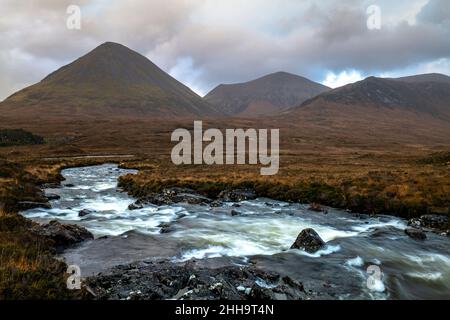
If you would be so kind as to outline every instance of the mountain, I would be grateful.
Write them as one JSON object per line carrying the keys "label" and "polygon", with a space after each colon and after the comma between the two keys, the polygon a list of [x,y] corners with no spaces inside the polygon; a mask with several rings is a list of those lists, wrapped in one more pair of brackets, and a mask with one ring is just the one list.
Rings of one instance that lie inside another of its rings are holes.
{"label": "mountain", "polygon": [[409,76],[397,78],[391,78],[389,79],[400,81],[413,83],[422,82],[437,82],[450,84],[450,77],[446,75],[442,74],[434,73],[430,73],[428,74],[424,74]]}
{"label": "mountain", "polygon": [[330,89],[327,87],[296,75],[284,72],[276,72],[249,82],[234,84],[221,84],[214,89],[205,96],[205,100],[216,107],[222,112],[228,115],[236,115],[243,116],[260,115],[273,113],[296,106],[306,100]]}
{"label": "mountain", "polygon": [[404,78],[391,79],[370,77],[358,82],[341,87],[321,94],[302,103],[296,110],[304,108],[314,109],[315,108],[322,109],[326,106],[334,106],[337,108],[344,106],[352,106],[365,107],[366,112],[383,112],[388,109],[427,115],[450,122],[450,77],[442,75],[418,75]]}
{"label": "mountain", "polygon": [[213,116],[218,114],[215,109],[187,87],[166,73],[145,57],[138,53],[120,44],[110,42],[106,42],[80,58],[52,73],[38,83],[13,94],[0,104],[0,110],[6,113],[16,113],[20,115],[23,111],[29,115],[35,114],[41,117],[46,114],[65,116],[92,116],[96,117],[121,116]]}

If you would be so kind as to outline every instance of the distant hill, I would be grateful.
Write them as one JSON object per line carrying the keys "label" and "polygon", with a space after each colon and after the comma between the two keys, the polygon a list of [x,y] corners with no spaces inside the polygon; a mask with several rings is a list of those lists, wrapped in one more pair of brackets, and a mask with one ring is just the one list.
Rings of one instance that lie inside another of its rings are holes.
{"label": "distant hill", "polygon": [[450,77],[446,75],[442,74],[434,73],[430,73],[428,74],[424,74],[409,76],[397,78],[389,78],[392,80],[414,83],[421,82],[437,82],[450,84]]}
{"label": "distant hill", "polygon": [[[450,77],[442,75],[420,75],[410,77],[394,79],[390,79],[370,77],[358,82],[341,87],[321,94],[307,101],[295,108],[294,112],[304,108],[320,110],[327,106],[334,105],[337,109],[339,105],[365,107],[367,112],[381,112],[386,111],[386,109],[410,112],[418,114],[425,114],[437,118],[441,120],[450,121],[450,81]],[[351,113],[346,116],[352,117]]]}
{"label": "distant hill", "polygon": [[261,115],[275,113],[298,105],[306,100],[331,89],[327,87],[302,77],[292,74],[284,72],[276,72],[249,82],[234,84],[221,84],[214,89],[205,96],[205,100],[216,107],[222,112],[228,115],[237,115],[244,116]]}
{"label": "distant hill", "polygon": [[41,81],[14,94],[0,104],[0,110],[5,113],[11,113],[21,117],[25,112],[28,116],[35,114],[40,117],[51,116],[61,116],[66,117],[89,116],[107,118],[111,116],[140,116],[144,115],[155,116],[213,116],[218,114],[215,109],[187,87],[170,76],[142,55],[120,44],[108,42],[101,45],[82,57],[52,73]]}

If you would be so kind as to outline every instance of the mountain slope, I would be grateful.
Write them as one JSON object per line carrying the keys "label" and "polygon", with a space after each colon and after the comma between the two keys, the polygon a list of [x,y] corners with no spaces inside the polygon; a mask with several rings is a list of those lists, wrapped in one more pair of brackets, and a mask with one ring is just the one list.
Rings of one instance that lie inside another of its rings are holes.
{"label": "mountain slope", "polygon": [[277,72],[248,82],[236,84],[221,84],[205,96],[205,100],[216,107],[224,113],[228,115],[243,115],[247,116],[274,113],[293,107],[312,97],[330,89],[327,87],[302,77],[284,72]]}
{"label": "mountain slope", "polygon": [[338,88],[321,94],[311,99],[306,101],[298,107],[296,107],[294,112],[306,108],[312,110],[332,106],[339,108],[339,106],[352,106],[365,107],[366,112],[382,112],[388,109],[427,115],[446,121],[450,121],[450,82],[447,82],[445,76],[439,77],[439,81],[430,81],[430,75],[418,76],[395,79],[389,79],[370,77],[364,80]]}
{"label": "mountain slope", "polygon": [[106,117],[110,116],[137,116],[141,115],[162,116],[206,116],[217,115],[216,110],[187,87],[179,82],[163,71],[145,57],[120,44],[108,42],[99,46],[84,56],[50,74],[40,82],[24,89],[7,98],[0,106],[4,112],[13,112],[25,109],[27,113],[49,113],[63,115],[89,115]]}

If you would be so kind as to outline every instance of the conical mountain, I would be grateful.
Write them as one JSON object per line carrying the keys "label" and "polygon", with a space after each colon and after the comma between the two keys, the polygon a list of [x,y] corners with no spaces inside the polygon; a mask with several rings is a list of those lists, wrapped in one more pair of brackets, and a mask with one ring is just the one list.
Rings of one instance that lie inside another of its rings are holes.
{"label": "conical mountain", "polygon": [[30,113],[41,113],[49,112],[60,115],[118,116],[139,116],[143,115],[160,116],[208,116],[217,115],[215,109],[187,87],[166,73],[144,56],[120,44],[108,42],[101,45],[82,57],[50,74],[41,81],[14,94],[5,100],[0,107],[6,112],[23,111]]}

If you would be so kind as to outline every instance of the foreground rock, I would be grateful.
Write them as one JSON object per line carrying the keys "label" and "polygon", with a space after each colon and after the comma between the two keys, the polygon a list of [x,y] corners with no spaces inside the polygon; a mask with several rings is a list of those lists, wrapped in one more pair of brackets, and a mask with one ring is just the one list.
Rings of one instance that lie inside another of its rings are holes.
{"label": "foreground rock", "polygon": [[409,227],[405,229],[405,233],[410,237],[417,240],[424,240],[427,238],[425,232],[419,229]]}
{"label": "foreground rock", "polygon": [[291,247],[291,249],[300,249],[304,250],[309,253],[314,253],[324,247],[326,244],[320,237],[314,229],[308,228],[301,231],[296,240]]}
{"label": "foreground rock", "polygon": [[307,299],[309,294],[305,290],[302,284],[288,277],[283,277],[279,274],[266,272],[255,267],[248,267],[230,266],[215,268],[211,268],[199,265],[195,262],[190,262],[178,264],[168,261],[158,262],[139,262],[128,265],[115,267],[106,273],[86,279],[86,286],[96,299],[143,299],[147,300],[160,299],[175,299],[179,300],[202,299],[215,300],[219,299],[234,300],[261,299],[283,300],[290,299]]}
{"label": "foreground rock", "polygon": [[53,241],[57,250],[62,250],[73,245],[81,242],[87,240],[95,238],[90,232],[84,228],[76,225],[68,225],[62,224],[56,220],[52,220],[47,224],[39,225],[32,228],[32,232],[39,236],[44,237]]}
{"label": "foreground rock", "polygon": [[156,193],[152,194],[140,199],[128,207],[131,210],[142,209],[144,206],[152,204],[153,205],[168,205],[176,203],[201,204],[206,204],[211,203],[212,200],[197,193],[193,190],[185,188],[174,187],[165,189],[160,193]]}
{"label": "foreground rock", "polygon": [[218,195],[218,199],[228,202],[238,202],[248,200],[252,200],[256,198],[256,193],[254,190],[250,189],[236,189],[234,190],[225,190],[223,191]]}

